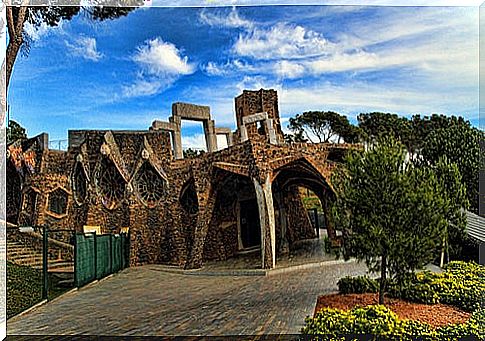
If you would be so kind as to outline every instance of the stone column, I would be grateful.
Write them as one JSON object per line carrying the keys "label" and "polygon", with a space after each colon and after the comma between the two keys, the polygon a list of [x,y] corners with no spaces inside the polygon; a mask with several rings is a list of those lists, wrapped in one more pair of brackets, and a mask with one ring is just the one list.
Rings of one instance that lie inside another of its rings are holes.
{"label": "stone column", "polygon": [[278,142],[275,130],[274,129],[273,123],[273,119],[266,119],[265,121],[267,130],[268,138],[269,136],[269,141],[270,143],[275,145],[279,143]]}
{"label": "stone column", "polygon": [[207,149],[208,152],[213,152],[217,151],[217,137],[215,131],[215,124],[214,120],[207,120],[203,122],[203,123]]}
{"label": "stone column", "polygon": [[323,200],[320,201],[323,203],[323,209],[325,217],[325,221],[327,232],[328,237],[332,240],[336,240],[336,233],[334,228],[332,219],[331,215],[331,211],[327,199]]}
{"label": "stone column", "polygon": [[233,145],[233,134],[232,132],[228,132],[230,133],[226,134],[226,138],[228,147]]}
{"label": "stone column", "polygon": [[257,180],[253,178],[260,219],[261,233],[262,268],[269,269],[275,267],[276,259],[276,239],[274,210],[271,185],[269,173],[266,177],[265,183],[262,186]]}
{"label": "stone column", "polygon": [[240,142],[244,142],[248,140],[248,138],[247,129],[245,125],[241,125],[239,129],[240,129]]}
{"label": "stone column", "polygon": [[287,214],[284,202],[283,195],[280,191],[277,195],[277,201],[279,210],[279,214],[281,230],[281,238],[280,253],[283,254],[288,254],[289,252],[289,245],[287,237]]}
{"label": "stone column", "polygon": [[173,123],[174,129],[172,133],[172,139],[175,159],[183,159],[182,139],[181,136],[181,118],[177,116],[173,116],[169,118],[169,122]]}

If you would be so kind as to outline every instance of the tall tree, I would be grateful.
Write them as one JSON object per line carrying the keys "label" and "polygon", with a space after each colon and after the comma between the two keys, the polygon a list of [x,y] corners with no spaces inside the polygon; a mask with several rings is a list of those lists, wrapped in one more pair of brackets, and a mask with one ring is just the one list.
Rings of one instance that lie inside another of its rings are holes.
{"label": "tall tree", "polygon": [[363,260],[371,271],[380,272],[379,303],[383,304],[387,276],[399,278],[406,273],[422,267],[434,259],[442,242],[447,224],[446,218],[450,213],[450,202],[444,193],[434,172],[428,167],[414,167],[412,163],[406,161],[406,149],[401,143],[391,138],[384,139],[380,138],[365,152],[353,152],[347,155],[346,168],[336,173],[333,182],[337,195],[336,208],[338,223],[344,230],[344,254],[346,258],[355,257],[359,260]]}
{"label": "tall tree", "polygon": [[467,197],[470,204],[470,210],[478,214],[479,198],[479,182],[480,160],[480,141],[485,139],[485,132],[479,130],[473,127],[469,124],[457,124],[442,128],[433,130],[429,133],[423,142],[423,146],[421,152],[423,160],[426,164],[435,165],[442,156],[446,156],[449,161],[456,164],[462,177],[462,181],[466,186]]}
{"label": "tall tree", "polygon": [[449,161],[446,156],[442,156],[438,160],[435,165],[430,166],[436,175],[444,194],[449,200],[450,208],[447,213],[446,219],[448,223],[446,227],[442,248],[442,257],[441,262],[445,261],[444,260],[445,251],[449,257],[456,259],[461,254],[462,248],[466,241],[466,215],[464,210],[468,209],[469,205],[466,193],[466,186],[462,181],[462,177],[457,165]]}
{"label": "tall tree", "polygon": [[409,147],[409,142],[412,135],[412,128],[408,119],[404,117],[401,117],[396,114],[376,112],[370,113],[362,113],[358,115],[358,125],[362,132],[363,137],[368,141],[374,141],[384,136],[392,135],[403,143],[407,147]]}
{"label": "tall tree", "polygon": [[301,114],[297,114],[294,118],[290,118],[288,127],[294,134],[295,138],[308,140],[313,143],[314,142],[327,143],[333,138],[338,138],[339,143],[341,138],[355,139],[356,130],[353,130],[346,116],[337,113],[332,111],[309,111]]}

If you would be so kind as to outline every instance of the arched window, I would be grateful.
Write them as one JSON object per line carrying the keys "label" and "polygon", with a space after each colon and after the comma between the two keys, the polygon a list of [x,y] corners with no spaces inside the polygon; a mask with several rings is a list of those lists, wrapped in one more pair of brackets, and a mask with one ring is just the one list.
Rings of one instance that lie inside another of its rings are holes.
{"label": "arched window", "polygon": [[6,198],[7,210],[6,208],[7,221],[12,223],[17,224],[20,211],[21,199],[21,180],[20,176],[12,162],[8,160],[7,164],[6,179]]}
{"label": "arched window", "polygon": [[37,205],[38,192],[30,188],[23,194],[23,198],[22,211],[23,220],[19,222],[23,225],[33,225],[35,222],[36,205]]}
{"label": "arched window", "polygon": [[109,209],[113,209],[119,206],[125,195],[126,183],[122,176],[112,161],[104,157],[95,175],[96,188],[104,206]]}
{"label": "arched window", "polygon": [[72,186],[74,193],[74,198],[78,204],[82,204],[85,202],[87,195],[87,182],[88,180],[84,170],[81,163],[77,162],[75,166],[74,171],[72,177]]}
{"label": "arched window", "polygon": [[48,198],[48,211],[53,214],[58,216],[65,215],[67,212],[68,200],[68,193],[64,190],[60,188],[57,188],[57,189],[49,193]]}
{"label": "arched window", "polygon": [[141,201],[146,205],[151,208],[156,206],[164,196],[166,192],[166,182],[151,165],[146,161],[139,170],[136,177],[135,182],[135,188]]}
{"label": "arched window", "polygon": [[180,203],[182,207],[187,213],[192,214],[197,214],[199,210],[197,194],[196,193],[195,184],[193,179],[191,179],[183,188],[181,192],[180,199]]}

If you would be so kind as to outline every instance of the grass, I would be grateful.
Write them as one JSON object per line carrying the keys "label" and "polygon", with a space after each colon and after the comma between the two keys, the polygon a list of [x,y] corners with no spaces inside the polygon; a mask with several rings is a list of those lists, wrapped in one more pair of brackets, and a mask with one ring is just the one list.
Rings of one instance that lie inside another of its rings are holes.
{"label": "grass", "polygon": [[[42,300],[42,271],[34,269],[30,267],[17,265],[7,261],[7,319],[14,316],[38,303]],[[64,292],[70,289],[59,285],[59,278],[49,273],[49,286],[48,299],[52,299],[58,296]]]}

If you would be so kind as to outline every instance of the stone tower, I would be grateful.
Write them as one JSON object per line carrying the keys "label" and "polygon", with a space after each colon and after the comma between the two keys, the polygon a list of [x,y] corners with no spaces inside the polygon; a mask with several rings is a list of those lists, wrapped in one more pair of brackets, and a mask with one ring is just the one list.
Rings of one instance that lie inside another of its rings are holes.
{"label": "stone tower", "polygon": [[235,98],[236,122],[237,126],[236,137],[240,142],[257,137],[265,136],[271,144],[280,144],[284,142],[283,133],[281,127],[278,106],[278,100],[277,93],[274,89],[267,90],[261,89],[256,91],[244,90],[242,94]]}

